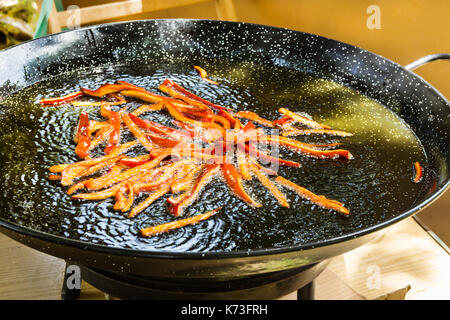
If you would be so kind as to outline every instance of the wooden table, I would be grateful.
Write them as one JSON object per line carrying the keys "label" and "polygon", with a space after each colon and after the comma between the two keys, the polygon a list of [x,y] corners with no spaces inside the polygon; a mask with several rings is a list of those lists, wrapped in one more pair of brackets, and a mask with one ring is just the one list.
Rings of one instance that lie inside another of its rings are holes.
{"label": "wooden table", "polygon": [[[383,237],[373,242],[340,256],[333,258],[326,269],[316,280],[316,299],[375,299],[403,288],[411,286],[404,299],[450,299],[450,254],[432,238],[413,218],[408,218],[390,228]],[[53,257],[29,248],[0,234],[0,299],[59,299],[65,264],[63,260]],[[80,299],[105,299],[105,294],[83,281]],[[296,299],[296,293],[291,293],[281,299]]]}

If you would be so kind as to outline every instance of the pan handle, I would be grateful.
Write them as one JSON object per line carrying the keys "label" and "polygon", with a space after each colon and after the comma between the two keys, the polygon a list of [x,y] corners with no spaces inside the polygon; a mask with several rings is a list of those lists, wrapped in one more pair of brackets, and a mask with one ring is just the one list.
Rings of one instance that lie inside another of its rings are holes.
{"label": "pan handle", "polygon": [[425,64],[432,61],[446,59],[450,59],[450,54],[444,53],[440,53],[442,54],[434,54],[428,55],[417,60],[405,66],[404,68],[408,70],[412,70]]}

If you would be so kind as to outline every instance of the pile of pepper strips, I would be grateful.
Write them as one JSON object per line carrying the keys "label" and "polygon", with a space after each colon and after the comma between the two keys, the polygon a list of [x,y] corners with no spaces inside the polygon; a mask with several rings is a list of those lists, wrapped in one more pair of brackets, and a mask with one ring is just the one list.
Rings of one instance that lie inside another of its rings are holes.
{"label": "pile of pepper strips", "polygon": [[[351,136],[351,133],[335,130],[308,117],[283,108],[278,109],[282,117],[272,122],[250,111],[234,111],[199,97],[168,78],[158,88],[167,95],[156,94],[124,81],[118,81],[114,84],[105,84],[94,90],[83,88],[66,96],[39,100],[42,106],[53,106],[70,103],[74,106],[100,106],[100,112],[105,121],[90,120],[87,111],[81,111],[77,129],[74,139],[76,144],[75,153],[84,160],[74,163],[51,166],[49,179],[59,180],[73,199],[98,200],[115,197],[114,210],[128,212],[128,217],[133,218],[162,196],[172,193],[167,199],[170,214],[182,217],[184,209],[196,201],[204,187],[215,177],[221,175],[232,193],[250,206],[258,208],[262,205],[245,190],[244,181],[256,178],[278,201],[281,206],[289,208],[289,202],[280,187],[291,190],[312,203],[348,215],[349,211],[342,203],[314,193],[278,175],[276,171],[264,166],[260,162],[300,168],[300,163],[275,157],[260,149],[261,144],[276,144],[298,152],[306,156],[324,159],[353,158],[348,150],[334,148],[341,143],[327,144],[309,144],[300,142],[288,137],[302,135],[320,135]],[[147,237],[205,220],[221,209],[217,209],[168,223],[139,230],[142,237]],[[157,111],[166,112],[174,119],[173,123],[177,128],[166,126],[143,118],[141,114]],[[125,152],[141,144],[148,151],[141,156],[129,157]],[[145,102],[130,113],[127,109],[126,97]],[[102,157],[90,158],[90,151],[102,144],[106,145]],[[126,127],[136,139],[122,144],[121,133]],[[255,124],[263,127],[279,129],[282,135],[266,134],[262,128],[257,128]],[[145,200],[135,205],[135,201],[140,193],[148,194]],[[98,101],[79,101],[80,97],[95,97]],[[74,194],[83,190],[87,192]],[[206,73],[201,77],[206,79]]]}

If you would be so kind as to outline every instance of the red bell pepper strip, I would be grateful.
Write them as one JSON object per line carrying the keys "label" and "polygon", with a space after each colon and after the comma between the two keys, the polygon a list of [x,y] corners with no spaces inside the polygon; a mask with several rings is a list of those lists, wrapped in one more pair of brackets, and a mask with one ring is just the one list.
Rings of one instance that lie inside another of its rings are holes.
{"label": "red bell pepper strip", "polygon": [[164,135],[176,140],[182,140],[183,138],[187,138],[191,139],[192,136],[190,132],[187,132],[168,127],[158,123],[147,120],[142,119],[130,113],[129,115],[133,122],[141,128],[145,130],[151,131],[160,135]]}
{"label": "red bell pepper strip", "polygon": [[121,160],[120,159],[120,164],[122,164],[129,167],[133,167],[144,164],[145,163],[151,160],[152,158],[150,154],[146,155],[145,155],[132,158],[125,158]]}
{"label": "red bell pepper strip", "polygon": [[242,178],[240,174],[237,170],[232,164],[226,162],[221,165],[221,170],[223,174],[225,180],[228,186],[233,193],[247,203],[254,207],[261,207],[262,205],[251,198],[245,190],[242,184]]}
{"label": "red bell pepper strip", "polygon": [[56,105],[65,103],[75,99],[83,95],[84,95],[84,93],[80,91],[77,91],[64,96],[53,98],[45,98],[40,100],[39,103],[43,105]]}
{"label": "red bell pepper strip", "polygon": [[217,209],[201,214],[193,216],[188,218],[159,225],[142,229],[140,231],[140,235],[144,237],[150,237],[162,233],[172,230],[191,225],[198,223],[209,218],[218,212],[222,208],[217,208]]}
{"label": "red bell pepper strip", "polygon": [[175,106],[169,102],[166,102],[165,105],[166,110],[170,113],[171,116],[178,120],[182,122],[186,122],[195,126],[201,127],[204,128],[209,128],[218,130],[222,135],[224,138],[226,135],[226,129],[223,127],[215,123],[202,122],[198,121],[188,118],[181,114]]}
{"label": "red bell pepper strip", "polygon": [[174,90],[180,94],[177,98],[181,98],[189,104],[191,104],[195,103],[195,101],[199,102],[206,106],[211,107],[218,110],[232,111],[232,109],[217,105],[209,101],[199,97],[195,95],[179,85],[172,81],[173,80],[166,79],[160,87],[164,90],[170,89]]}
{"label": "red bell pepper strip", "polygon": [[89,125],[89,117],[87,112],[83,111],[80,113],[80,117],[76,136],[77,146],[75,150],[75,152],[79,157],[85,159],[88,155],[88,151],[91,144],[90,132]]}
{"label": "red bell pepper strip", "polygon": [[283,116],[281,119],[275,120],[272,122],[275,127],[279,127],[283,128],[285,126],[289,124],[291,124],[296,121],[287,116]]}
{"label": "red bell pepper strip", "polygon": [[243,151],[250,154],[251,155],[269,162],[273,164],[277,163],[281,165],[295,167],[301,167],[301,164],[293,161],[285,160],[275,157],[268,155],[261,151],[251,145],[249,145],[242,143],[238,143],[238,148]]}

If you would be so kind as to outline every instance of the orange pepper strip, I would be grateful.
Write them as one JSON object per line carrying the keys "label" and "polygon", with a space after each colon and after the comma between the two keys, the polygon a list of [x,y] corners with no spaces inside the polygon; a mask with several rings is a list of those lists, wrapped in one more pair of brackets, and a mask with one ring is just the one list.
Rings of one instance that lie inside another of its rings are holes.
{"label": "orange pepper strip", "polygon": [[191,225],[198,223],[209,218],[218,212],[222,208],[217,208],[217,209],[201,214],[191,217],[184,219],[163,224],[156,226],[146,228],[140,230],[140,234],[144,237],[148,237],[152,236],[172,230]]}
{"label": "orange pepper strip", "polygon": [[82,182],[78,182],[80,183],[75,184],[67,190],[67,194],[70,195],[79,190],[84,188],[84,183]]}
{"label": "orange pepper strip", "polygon": [[150,154],[146,155],[138,156],[137,157],[131,158],[125,158],[121,160],[120,159],[120,164],[126,165],[126,166],[130,167],[134,167],[145,163],[151,160],[151,158],[152,158]]}
{"label": "orange pepper strip", "polygon": [[217,164],[205,164],[205,166],[200,174],[197,178],[193,187],[180,202],[170,207],[170,211],[174,216],[178,216],[182,215],[184,208],[188,206],[194,202],[198,197],[201,191],[220,170],[220,166]]}
{"label": "orange pepper strip", "polygon": [[289,110],[285,108],[281,108],[280,107],[279,112],[295,120],[295,121],[314,129],[332,129],[332,128],[328,126],[317,122],[304,116],[302,116]]}
{"label": "orange pepper strip", "polygon": [[252,131],[251,132],[240,139],[241,142],[245,141],[258,142],[264,141],[277,144],[296,149],[304,147],[311,148],[326,148],[338,146],[343,143],[319,144],[313,144],[305,143],[286,137],[275,135],[270,135],[260,134],[256,131],[254,135]]}
{"label": "orange pepper strip", "polygon": [[171,88],[171,89],[176,91],[180,94],[182,95],[178,97],[183,100],[189,104],[194,104],[195,106],[195,101],[199,102],[206,106],[211,107],[218,110],[232,111],[232,109],[217,105],[209,101],[195,95],[189,91],[174,82],[174,81],[167,79],[162,83],[162,88]]}
{"label": "orange pepper strip", "polygon": [[215,123],[203,122],[194,120],[184,116],[174,105],[169,102],[166,102],[165,105],[166,110],[168,111],[173,118],[182,122],[186,122],[192,124],[192,125],[204,128],[212,128],[217,130],[222,133],[222,136],[225,137],[226,135],[226,129],[223,127]]}
{"label": "orange pepper strip", "polygon": [[[161,103],[167,101],[169,101],[178,107],[184,107],[188,108],[191,107],[184,102],[180,100],[175,99],[163,96],[151,92],[145,91],[129,90],[125,90],[120,92],[122,95],[134,98],[141,100],[145,102],[156,103],[156,104]],[[198,110],[197,108],[194,109]]]}
{"label": "orange pepper strip", "polygon": [[247,119],[257,123],[266,127],[268,127],[273,128],[274,126],[273,122],[269,120],[265,119],[261,117],[257,114],[253,112],[249,111],[240,111],[236,113],[236,117]]}
{"label": "orange pepper strip", "polygon": [[94,200],[99,200],[106,199],[110,197],[113,197],[116,193],[126,182],[122,182],[122,183],[117,184],[107,189],[96,192],[77,194],[72,196],[72,199]]}
{"label": "orange pepper strip", "polygon": [[113,209],[117,211],[121,211],[124,208],[127,201],[127,197],[126,199],[125,194],[126,187],[124,184],[115,194],[115,199],[116,201],[113,207]]}
{"label": "orange pepper strip", "polygon": [[118,143],[119,145],[120,136],[121,122],[121,118],[118,112],[111,111],[110,120],[110,125],[111,125],[113,129],[110,133],[108,143],[104,151],[107,154],[111,152]]}
{"label": "orange pepper strip", "polygon": [[199,165],[197,166],[196,166],[191,170],[185,176],[170,183],[170,188],[172,193],[176,193],[187,190],[192,185],[192,181],[197,173],[201,171],[203,169],[203,165]]}
{"label": "orange pepper strip", "polygon": [[219,110],[218,113],[218,115],[223,117],[226,118],[232,127],[235,128],[237,119],[231,113],[224,110]]}
{"label": "orange pepper strip", "polygon": [[324,208],[335,210],[345,215],[349,215],[349,211],[347,208],[343,207],[341,203],[336,201],[327,199],[325,196],[321,196],[317,195],[310,191],[280,176],[279,176],[274,180],[278,183],[290,189],[295,191],[298,195]]}
{"label": "orange pepper strip", "polygon": [[254,156],[261,159],[268,161],[272,163],[278,163],[285,166],[297,167],[301,167],[301,164],[293,161],[285,160],[275,157],[270,156],[259,150],[251,145],[247,145],[243,143],[238,143],[238,147],[240,150],[244,150],[245,152],[250,154],[250,156]]}
{"label": "orange pepper strip", "polygon": [[148,182],[148,179],[143,179],[139,182],[134,185],[134,189],[137,194],[140,190],[148,191],[153,189],[161,184],[166,182],[170,179],[174,177],[175,173],[179,170],[180,167],[193,162],[191,159],[185,159],[180,161],[179,161],[169,165],[160,176],[156,179],[150,179],[153,181]]}
{"label": "orange pepper strip", "polygon": [[106,174],[100,177],[96,178],[91,178],[83,182],[85,187],[91,190],[97,190],[101,189],[105,182],[109,180],[118,175],[122,171],[122,167],[118,165],[113,165]]}
{"label": "orange pepper strip", "polygon": [[124,144],[115,148],[111,153],[105,156],[100,157],[77,162],[72,164],[67,165],[59,165],[51,167],[51,169],[58,169],[64,168],[61,172],[61,184],[64,186],[70,185],[73,183],[73,179],[81,172],[90,166],[92,166],[107,160],[115,157],[121,153],[136,145],[137,143],[136,141],[132,141]]}
{"label": "orange pepper strip", "polygon": [[127,102],[126,100],[118,96],[111,94],[111,95],[117,100],[113,102],[107,101],[95,101],[97,102],[89,101],[72,101],[71,104],[76,107],[80,107],[97,106],[101,106],[102,103],[107,103],[110,105],[119,105],[123,104]]}
{"label": "orange pepper strip", "polygon": [[137,145],[139,141],[131,141],[117,146],[116,146],[110,154],[96,158],[84,160],[85,161],[80,161],[73,164],[70,165],[72,166],[91,166],[99,163],[111,158],[113,158],[133,147]]}
{"label": "orange pepper strip", "polygon": [[170,149],[166,149],[166,150],[162,152],[159,156],[154,159],[139,166],[134,167],[126,170],[109,180],[108,180],[103,183],[102,188],[110,186],[114,184],[138,175],[148,173],[148,170],[152,169],[158,165],[164,158],[170,155],[171,151]]}
{"label": "orange pepper strip", "polygon": [[55,105],[62,104],[75,99],[83,95],[83,92],[79,91],[77,91],[64,96],[52,98],[48,98],[42,99],[38,102],[42,105]]}
{"label": "orange pepper strip", "polygon": [[50,179],[48,180],[57,181],[61,180],[61,176],[59,175],[50,174],[48,177]]}
{"label": "orange pepper strip", "polygon": [[191,133],[179,130],[162,125],[158,123],[147,120],[142,119],[132,114],[129,114],[130,117],[136,125],[145,130],[151,131],[161,135],[165,135],[172,138],[176,140],[180,140],[184,137],[185,138],[191,138]]}
{"label": "orange pepper strip", "polygon": [[78,143],[76,147],[75,152],[79,157],[85,159],[88,155],[88,150],[91,144],[90,134],[90,130],[89,117],[88,113],[84,111],[80,112],[80,116],[76,137],[76,139]]}
{"label": "orange pepper strip", "polygon": [[271,176],[277,176],[277,172],[271,169],[265,167],[258,163],[255,159],[250,157],[249,160],[252,163],[262,171],[265,172],[266,175]]}
{"label": "orange pepper strip", "polygon": [[165,185],[163,185],[163,186],[157,189],[151,194],[142,202],[140,203],[129,212],[128,218],[132,218],[141,212],[149,206],[155,201],[164,195],[169,192],[169,186]]}
{"label": "orange pepper strip", "polygon": [[128,189],[128,198],[124,206],[121,211],[124,212],[128,211],[130,210],[132,205],[134,201],[134,189],[130,182],[127,183]]}
{"label": "orange pepper strip", "polygon": [[211,83],[214,84],[218,85],[218,82],[211,80],[208,78],[207,79],[207,74],[206,70],[205,70],[199,66],[194,66],[194,70],[195,68],[199,73],[202,79]]}
{"label": "orange pepper strip", "polygon": [[139,128],[133,121],[130,117],[129,114],[124,114],[122,117],[123,121],[125,124],[142,145],[146,148],[146,150],[150,152],[154,147],[153,143],[150,142],[147,137],[145,133],[140,130]]}
{"label": "orange pepper strip", "polygon": [[109,137],[111,133],[114,129],[111,125],[108,124],[100,129],[95,136],[90,145],[88,151],[92,150],[105,141]]}
{"label": "orange pepper strip", "polygon": [[126,157],[126,155],[119,155],[119,156],[112,158],[106,160],[88,168],[89,169],[86,169],[77,175],[78,178],[84,176],[90,175],[94,173],[107,167],[111,166],[116,163],[122,159]]}
{"label": "orange pepper strip", "polygon": [[262,173],[257,166],[253,164],[249,164],[249,166],[263,186],[267,188],[274,196],[280,204],[282,206],[288,208],[289,204],[286,198],[283,194],[270,180],[264,173]]}
{"label": "orange pepper strip", "polygon": [[164,107],[163,103],[160,102],[155,104],[149,105],[142,105],[136,109],[132,112],[130,113],[136,116],[140,116],[139,115],[148,111],[159,111],[163,109]]}
{"label": "orange pepper strip", "polygon": [[138,87],[130,84],[105,84],[96,89],[97,90],[92,90],[84,88],[80,88],[81,92],[87,95],[95,97],[102,97],[108,94],[119,92],[125,90],[139,90],[141,91],[145,89],[143,89]]}
{"label": "orange pepper strip", "polygon": [[251,198],[245,190],[242,184],[242,177],[233,165],[229,163],[225,163],[221,165],[221,169],[226,182],[231,191],[237,196],[244,201],[254,207],[260,208],[262,205]]}
{"label": "orange pepper strip", "polygon": [[58,164],[60,165],[55,165],[50,167],[49,170],[50,172],[55,173],[59,173],[61,172],[69,166],[71,165],[69,164]]}
{"label": "orange pepper strip", "polygon": [[244,180],[251,180],[252,178],[251,174],[250,174],[245,153],[240,150],[238,150],[237,153],[237,160],[240,172],[241,175]]}
{"label": "orange pepper strip", "polygon": [[414,164],[415,172],[414,183],[417,183],[421,181],[423,176],[423,169],[419,162],[415,162]]}
{"label": "orange pepper strip", "polygon": [[289,148],[293,149],[309,156],[320,158],[334,159],[340,157],[348,159],[353,159],[352,154],[347,150],[341,149],[327,150],[323,150],[313,149],[316,147],[327,147],[339,145],[341,143],[337,143],[322,145],[315,145],[303,143],[289,138],[278,136],[271,135],[273,136],[267,136],[259,137],[260,141],[263,139],[273,143],[274,142]]}
{"label": "orange pepper strip", "polygon": [[346,132],[337,130],[315,129],[307,129],[303,130],[294,128],[286,128],[286,129],[282,131],[282,136],[294,136],[303,135],[320,134],[337,136],[346,137],[353,136],[353,134],[351,133]]}

